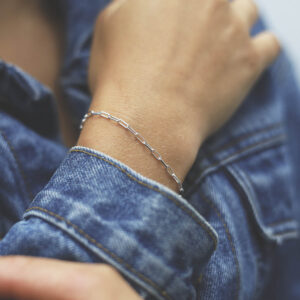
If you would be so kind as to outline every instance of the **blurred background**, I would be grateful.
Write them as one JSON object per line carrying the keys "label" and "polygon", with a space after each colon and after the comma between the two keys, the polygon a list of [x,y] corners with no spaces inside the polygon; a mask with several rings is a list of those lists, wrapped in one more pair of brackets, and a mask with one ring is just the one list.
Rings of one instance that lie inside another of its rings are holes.
{"label": "blurred background", "polygon": [[294,64],[298,79],[299,84],[300,82],[300,0],[256,0],[256,2],[260,8],[263,15],[270,26],[270,29],[274,30],[284,44],[285,48],[287,49]]}

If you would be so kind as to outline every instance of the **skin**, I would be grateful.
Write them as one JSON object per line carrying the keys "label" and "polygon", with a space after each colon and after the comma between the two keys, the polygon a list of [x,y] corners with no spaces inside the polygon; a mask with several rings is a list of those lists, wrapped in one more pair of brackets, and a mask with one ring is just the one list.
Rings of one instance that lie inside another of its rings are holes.
{"label": "skin", "polygon": [[[225,0],[189,0],[188,5],[186,1],[178,0],[153,0],[149,1],[133,0],[116,0],[99,16],[95,29],[89,72],[90,85],[94,96],[91,107],[94,111],[104,110],[124,120],[145,137],[149,144],[160,153],[165,161],[172,167],[179,178],[183,180],[194,162],[199,149],[206,138],[222,126],[233,114],[265,68],[276,58],[280,51],[279,43],[273,34],[265,32],[251,39],[249,32],[258,17],[258,11],[252,0],[236,0],[232,2]],[[101,118],[88,120],[82,132],[78,144],[99,150],[123,162],[138,172],[167,186],[175,191],[179,188],[160,162],[155,160],[147,149],[134,139],[133,135],[113,123]]]}
{"label": "skin", "polygon": [[[103,110],[123,119],[144,136],[147,140],[175,170],[176,174],[183,180],[194,161],[199,148],[207,137],[216,131],[231,117],[262,72],[279,54],[280,46],[275,36],[271,33],[265,32],[253,38],[249,37],[249,32],[258,15],[255,4],[250,0],[236,0],[230,3],[225,0],[189,0],[188,5],[186,1],[178,0],[116,0],[99,16],[95,29],[89,72],[89,80],[93,98],[91,110]],[[0,259],[0,295],[22,299],[125,299],[139,299],[137,295],[113,268],[103,265],[92,265],[33,258],[8,257]],[[159,163],[128,133],[111,122],[103,119],[89,119],[80,136],[78,144],[102,151],[123,162],[142,174],[159,182],[176,191],[177,187]]]}
{"label": "skin", "polygon": [[21,68],[48,87],[53,90],[56,96],[58,108],[60,125],[61,130],[64,141],[67,146],[73,146],[76,142],[76,134],[71,121],[68,111],[61,98],[58,82],[62,60],[63,52],[63,37],[59,20],[51,18],[45,9],[41,0],[2,0],[0,3],[0,58],[6,61],[14,64]]}
{"label": "skin", "polygon": [[12,298],[22,300],[81,300],[85,299],[94,300],[139,300],[141,299],[115,269],[105,264],[92,264],[65,262],[54,260],[40,258],[20,257],[8,257],[6,258],[0,258],[0,297]]}

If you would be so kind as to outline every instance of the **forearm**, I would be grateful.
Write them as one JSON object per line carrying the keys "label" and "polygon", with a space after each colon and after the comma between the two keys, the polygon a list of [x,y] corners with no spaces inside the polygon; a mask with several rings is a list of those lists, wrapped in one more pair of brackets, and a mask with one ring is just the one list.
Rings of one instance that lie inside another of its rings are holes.
{"label": "forearm", "polygon": [[[105,96],[101,93],[95,97],[91,106],[91,110],[98,111],[104,111],[127,122],[131,127],[143,136],[146,140],[162,157],[165,162],[172,167],[175,173],[181,181],[183,181],[195,158],[198,149],[201,143],[201,134],[194,129],[187,115],[182,110],[178,116],[173,113],[173,118],[164,114],[163,102],[158,99],[154,111],[151,106],[147,106],[148,100],[152,100],[151,105],[153,105],[154,99],[148,99],[149,93],[144,96],[144,101],[135,101],[133,94],[131,99],[125,99],[116,89],[111,93],[105,94]],[[78,142],[79,145],[91,148],[104,153],[122,162],[144,176],[159,182],[178,192],[178,185],[168,173],[164,165],[151,154],[150,150],[140,143],[131,132],[122,127],[113,121],[99,117],[87,119]],[[157,110],[158,104],[162,105],[162,110]],[[183,120],[186,119],[186,126]]]}
{"label": "forearm", "polygon": [[[36,197],[24,215],[24,219],[13,227],[0,243],[0,255],[28,255],[85,262],[108,263],[121,272],[133,285],[139,294],[147,294],[149,299],[191,299],[195,291],[193,284],[195,274],[199,274],[216,248],[217,238],[213,229],[193,207],[183,198],[163,186],[152,181],[108,156],[86,148],[77,147],[72,149],[47,185]],[[180,268],[178,264],[178,255],[180,255]]]}
{"label": "forearm", "polygon": [[[234,113],[263,70],[277,57],[280,47],[275,37],[269,33],[263,33],[254,38],[250,38],[249,31],[257,18],[257,11],[252,1],[242,0],[231,2],[216,0],[194,0],[188,5],[181,1],[144,1],[132,1],[115,1],[100,15],[96,24],[89,68],[89,81],[94,97],[91,109],[97,111],[102,110],[122,119],[128,123],[147,140],[149,144],[161,154],[164,160],[172,167],[179,178],[183,180],[192,164],[203,141],[222,126]],[[177,188],[175,183],[158,161],[127,132],[108,121],[100,120],[88,120],[79,140],[79,145],[86,146],[108,154],[126,164],[136,171],[173,189]]]}

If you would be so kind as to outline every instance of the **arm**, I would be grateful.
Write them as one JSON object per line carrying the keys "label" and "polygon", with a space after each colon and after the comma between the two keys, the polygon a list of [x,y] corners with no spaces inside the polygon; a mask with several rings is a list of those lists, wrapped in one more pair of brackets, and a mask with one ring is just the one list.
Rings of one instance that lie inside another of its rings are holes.
{"label": "arm", "polygon": [[[273,35],[265,33],[251,41],[248,31],[255,18],[236,14],[237,6],[240,12],[247,12],[247,1],[239,1],[229,4],[225,1],[191,1],[189,9],[180,1],[150,1],[145,3],[134,1],[115,2],[99,19],[96,31],[90,72],[91,84],[94,94],[92,109],[97,110],[106,110],[124,119],[145,136],[162,154],[183,180],[203,140],[229,118],[260,73],[277,54],[279,49]],[[212,254],[217,244],[217,236],[213,229],[193,207],[165,186],[173,187],[166,177],[154,163],[153,157],[147,164],[147,157],[140,146],[133,148],[132,141],[126,138],[121,130],[102,120],[103,126],[98,126],[96,121],[88,122],[79,140],[80,145],[98,150],[102,153],[82,147],[73,149],[47,186],[36,198],[24,216],[24,220],[15,225],[0,244],[0,253],[4,255],[19,254],[51,257],[88,262],[106,262],[118,269],[137,290],[158,299],[176,298],[180,299],[193,298],[195,291],[194,283]],[[125,157],[120,150],[121,146],[129,150]],[[164,16],[168,12],[172,17],[166,21]],[[173,99],[166,106],[165,99]],[[163,139],[165,149],[160,148]]]}
{"label": "arm", "polygon": [[[90,83],[94,96],[91,108],[96,111],[103,110],[123,119],[144,136],[147,140],[175,170],[179,177],[183,180],[194,161],[199,148],[205,139],[227,121],[242,101],[262,71],[275,59],[279,52],[279,46],[275,37],[270,33],[264,33],[252,39],[248,34],[257,17],[257,10],[252,0],[237,0],[230,4],[225,0],[209,1],[190,1],[188,5],[181,1],[134,1],[117,1],[101,14],[96,25],[90,68]],[[123,162],[138,172],[175,190],[176,186],[158,162],[154,160],[146,149],[137,143],[131,135],[103,119],[88,121],[78,144],[102,151]]]}

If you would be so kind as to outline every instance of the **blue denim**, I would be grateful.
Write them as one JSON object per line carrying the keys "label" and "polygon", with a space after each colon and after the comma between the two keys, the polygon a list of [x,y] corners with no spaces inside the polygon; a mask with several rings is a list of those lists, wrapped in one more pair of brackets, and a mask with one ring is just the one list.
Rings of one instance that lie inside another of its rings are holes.
{"label": "blue denim", "polygon": [[[83,147],[74,147],[68,151],[62,143],[57,120],[57,110],[53,93],[29,75],[14,66],[0,61],[0,224],[0,255],[30,255],[84,262],[104,262],[113,265],[144,299],[208,299],[265,299],[300,299],[300,244],[299,237],[300,203],[297,189],[300,185],[300,143],[298,137],[300,126],[300,96],[289,61],[284,52],[273,66],[266,71],[234,117],[218,132],[203,144],[193,165],[184,182],[185,194],[180,196],[161,184],[143,176],[107,154]],[[89,4],[80,0],[65,0],[58,3],[64,17],[66,34],[66,52],[61,79],[61,85],[65,99],[71,110],[74,123],[78,125],[90,102],[86,74],[93,24],[98,13],[109,1],[88,0]],[[261,31],[265,27],[259,21],[254,32]]]}

